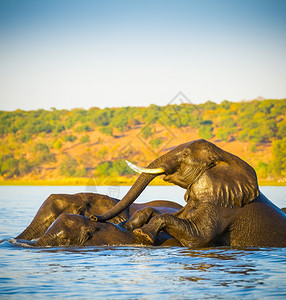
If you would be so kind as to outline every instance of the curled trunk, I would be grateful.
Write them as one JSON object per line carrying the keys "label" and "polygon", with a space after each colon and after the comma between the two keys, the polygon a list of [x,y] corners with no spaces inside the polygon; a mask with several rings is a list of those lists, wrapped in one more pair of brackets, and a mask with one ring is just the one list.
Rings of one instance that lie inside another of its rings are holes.
{"label": "curled trunk", "polygon": [[[106,221],[116,216],[124,210],[130,205],[133,203],[146,187],[155,177],[159,175],[160,174],[153,174],[141,173],[137,180],[136,181],[125,196],[113,207],[110,210],[103,214],[98,216],[94,216],[94,219],[101,222]],[[161,168],[165,169],[164,164],[164,163],[169,157],[169,153],[166,153],[166,154],[160,157],[151,163],[148,167],[150,169]]]}
{"label": "curled trunk", "polygon": [[135,200],[142,192],[146,187],[157,175],[142,173],[138,178],[134,184],[130,189],[126,195],[113,207],[108,211],[102,215],[96,216],[97,221],[103,222],[111,219],[119,214],[123,211],[131,204],[132,204]]}

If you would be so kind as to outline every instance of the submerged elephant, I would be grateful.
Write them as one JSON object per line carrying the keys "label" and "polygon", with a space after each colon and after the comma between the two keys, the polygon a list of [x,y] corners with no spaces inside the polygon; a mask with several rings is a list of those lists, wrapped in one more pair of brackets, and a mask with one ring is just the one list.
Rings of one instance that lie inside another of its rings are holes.
{"label": "submerged elephant", "polygon": [[231,246],[286,247],[286,214],[266,198],[259,190],[256,174],[253,168],[240,158],[219,148],[206,140],[198,140],[180,145],[157,159],[144,169],[131,165],[136,170],[142,173],[123,199],[108,211],[100,215],[90,216],[93,221],[103,222],[111,219],[123,212],[141,193],[150,182],[158,175],[164,175],[164,180],[180,186],[186,190],[185,199],[187,203],[184,208],[174,213],[159,213],[150,208],[144,209],[137,213],[126,223],[126,227],[132,230],[134,234],[144,239],[149,243],[153,244],[158,234],[164,230],[177,239],[183,246],[200,247],[219,245]]}
{"label": "submerged elephant", "polygon": [[[25,241],[25,243],[31,246],[41,247],[46,246],[108,246],[131,245],[148,245],[151,243],[145,241],[139,237],[139,238],[129,230],[120,225],[109,222],[100,223],[98,222],[92,222],[89,217],[75,214],[62,213],[56,220],[39,239],[32,241]],[[182,246],[178,241],[165,232],[161,232],[156,238],[154,244],[162,246]]]}
{"label": "submerged elephant", "polygon": [[[132,204],[127,208],[110,220],[112,222],[100,223],[94,223],[88,218],[93,214],[99,214],[107,211],[120,201],[105,195],[93,193],[78,193],[73,195],[65,194],[52,194],[46,199],[39,209],[36,215],[28,227],[14,239],[22,241],[34,246],[57,246],[80,245],[88,246],[95,245],[112,245],[145,244],[142,240],[137,238],[131,231],[118,224],[126,222],[135,212],[139,213],[139,211],[143,209],[142,215],[145,215],[145,208],[148,208],[157,213],[174,213],[183,207],[175,202],[161,200],[148,202],[141,204]],[[156,240],[155,244],[160,245],[182,245],[166,233],[161,233]]]}

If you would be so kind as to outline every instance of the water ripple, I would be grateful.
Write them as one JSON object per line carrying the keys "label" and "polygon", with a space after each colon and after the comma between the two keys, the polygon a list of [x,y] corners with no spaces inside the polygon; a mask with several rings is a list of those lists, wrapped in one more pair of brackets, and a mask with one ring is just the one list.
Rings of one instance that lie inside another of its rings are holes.
{"label": "water ripple", "polygon": [[[204,298],[219,299],[286,299],[286,250],[278,248],[253,248],[243,249],[223,247],[215,248],[193,249],[174,247],[75,247],[33,248],[11,243],[9,240],[23,229],[39,206],[41,201],[36,200],[29,203],[26,217],[24,205],[19,210],[15,209],[15,203],[19,203],[19,197],[23,197],[23,193],[19,193],[18,197],[10,195],[10,199],[5,210],[1,211],[0,226],[0,298],[14,299],[18,298],[29,299],[33,297],[39,299],[51,298],[60,299],[66,298],[73,299],[196,299]],[[25,189],[24,197],[28,197],[40,188]],[[11,211],[15,218],[21,219],[21,222],[13,222]]]}

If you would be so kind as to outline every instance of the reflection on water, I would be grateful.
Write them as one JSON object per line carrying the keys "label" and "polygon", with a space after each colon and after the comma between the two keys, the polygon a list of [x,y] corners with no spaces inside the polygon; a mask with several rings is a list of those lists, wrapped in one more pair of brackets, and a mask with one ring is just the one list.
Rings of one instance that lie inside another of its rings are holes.
{"label": "reflection on water", "polygon": [[[150,298],[158,298],[166,296],[173,298],[183,299],[211,297],[220,298],[230,297],[235,298],[248,297],[252,299],[265,297],[278,298],[285,295],[286,284],[285,279],[285,263],[286,259],[285,250],[276,248],[268,249],[248,249],[210,248],[194,250],[185,248],[123,247],[56,248],[40,249],[22,249],[6,242],[1,247],[5,254],[6,260],[1,259],[1,283],[6,286],[1,290],[0,295],[7,295],[11,294],[19,295],[23,293],[27,295],[33,294],[58,297],[60,295],[67,297],[99,298],[103,297],[112,299],[117,298]],[[2,273],[5,268],[6,276]]]}
{"label": "reflection on water", "polygon": [[40,248],[36,249],[12,244],[7,241],[20,232],[31,220],[43,200],[38,196],[44,191],[48,194],[53,192],[56,187],[51,187],[47,193],[47,188],[34,187],[13,191],[6,189],[6,195],[2,192],[0,196],[1,204],[5,209],[0,210],[0,277],[0,298],[16,299],[20,297],[25,299],[36,298],[49,298],[100,299],[198,299],[205,298],[224,299],[228,298],[235,299],[286,299],[286,250],[277,248],[250,248],[246,249],[222,247],[216,248],[193,249],[173,247],[169,248],[159,247],[96,247]]}

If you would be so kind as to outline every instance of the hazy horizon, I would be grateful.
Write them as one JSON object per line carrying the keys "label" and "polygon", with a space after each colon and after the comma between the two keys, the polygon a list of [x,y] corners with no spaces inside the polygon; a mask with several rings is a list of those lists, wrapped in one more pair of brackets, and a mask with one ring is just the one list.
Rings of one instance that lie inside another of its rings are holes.
{"label": "hazy horizon", "polygon": [[204,103],[209,100],[219,103],[224,100],[234,101],[251,100],[260,96],[266,98],[281,99],[286,97],[286,1],[251,0],[233,1],[218,0],[188,1],[98,1],[52,0],[47,2],[33,0],[19,1],[0,0],[0,110],[27,110],[56,108],[61,109],[105,107],[165,105],[173,101],[175,96],[181,91],[194,104]]}

